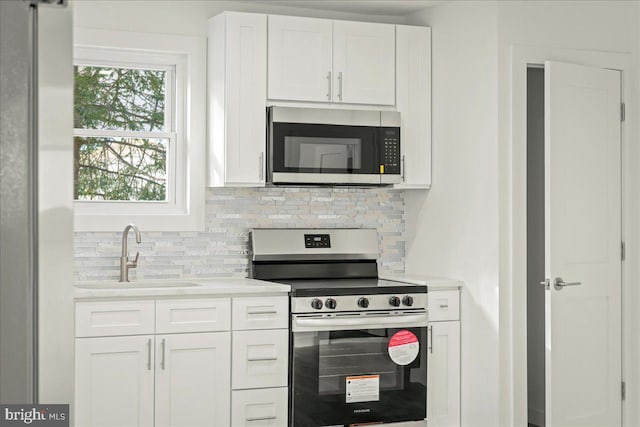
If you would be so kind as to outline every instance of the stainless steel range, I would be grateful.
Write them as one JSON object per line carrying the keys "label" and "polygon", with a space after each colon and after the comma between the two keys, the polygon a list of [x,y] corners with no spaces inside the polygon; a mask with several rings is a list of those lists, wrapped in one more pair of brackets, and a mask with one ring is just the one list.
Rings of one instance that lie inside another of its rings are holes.
{"label": "stainless steel range", "polygon": [[426,419],[427,367],[427,287],[382,280],[377,277],[378,237],[375,229],[254,229],[251,234],[251,277],[291,285],[290,398],[290,425],[307,427],[415,421]]}

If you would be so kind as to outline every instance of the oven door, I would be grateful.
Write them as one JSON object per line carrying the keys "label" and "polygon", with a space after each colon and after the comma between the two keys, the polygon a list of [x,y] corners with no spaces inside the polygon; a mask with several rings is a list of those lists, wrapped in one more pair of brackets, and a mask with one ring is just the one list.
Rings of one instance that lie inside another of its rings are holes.
{"label": "oven door", "polygon": [[326,426],[373,423],[426,420],[427,366],[426,342],[427,338],[427,311],[365,314],[361,313],[325,315],[292,315],[291,399],[291,426]]}

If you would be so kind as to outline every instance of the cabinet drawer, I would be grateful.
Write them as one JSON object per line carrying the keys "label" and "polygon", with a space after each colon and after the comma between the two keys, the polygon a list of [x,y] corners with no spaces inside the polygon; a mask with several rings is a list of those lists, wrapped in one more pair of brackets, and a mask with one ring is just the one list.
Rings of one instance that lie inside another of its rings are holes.
{"label": "cabinet drawer", "polygon": [[230,330],[230,300],[227,298],[212,298],[208,299],[172,300],[160,300],[156,302],[156,333],[164,333],[202,332]]}
{"label": "cabinet drawer", "polygon": [[448,291],[433,291],[428,293],[429,322],[440,321],[459,320],[459,290],[450,290]]}
{"label": "cabinet drawer", "polygon": [[233,298],[233,330],[270,329],[288,328],[289,305],[287,296],[281,296],[279,297],[247,297]]}
{"label": "cabinet drawer", "polygon": [[120,301],[98,302],[80,302],[76,304],[76,337],[87,337],[154,334],[154,300],[147,301]]}
{"label": "cabinet drawer", "polygon": [[288,390],[286,387],[278,388],[254,390],[241,390],[232,392],[232,421],[231,425],[235,427],[246,427],[271,426],[286,427],[288,416]]}
{"label": "cabinet drawer", "polygon": [[276,387],[287,387],[288,361],[288,341],[289,337],[288,330],[280,330],[240,331],[233,331],[232,358],[233,362],[232,371],[232,389],[242,389]]}

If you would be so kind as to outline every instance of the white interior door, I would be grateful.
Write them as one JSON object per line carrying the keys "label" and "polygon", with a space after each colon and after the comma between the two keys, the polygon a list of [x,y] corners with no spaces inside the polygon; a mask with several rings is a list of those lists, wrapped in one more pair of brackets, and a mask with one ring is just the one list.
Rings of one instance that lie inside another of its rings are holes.
{"label": "white interior door", "polygon": [[[554,62],[545,62],[545,274],[550,283],[545,299],[546,426],[621,426],[621,124],[620,120],[621,90],[620,72]],[[554,287],[555,281],[564,281],[565,287]]]}

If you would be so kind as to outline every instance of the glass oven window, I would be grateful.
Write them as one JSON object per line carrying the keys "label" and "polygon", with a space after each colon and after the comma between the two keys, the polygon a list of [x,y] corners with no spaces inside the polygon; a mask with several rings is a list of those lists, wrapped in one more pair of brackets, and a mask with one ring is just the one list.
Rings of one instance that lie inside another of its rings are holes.
{"label": "glass oven window", "polygon": [[322,170],[330,169],[357,170],[361,169],[361,162],[362,140],[358,138],[334,138],[291,136],[285,136],[284,141],[284,165],[288,168],[310,168]]}
{"label": "glass oven window", "polygon": [[365,331],[342,331],[327,333],[325,338],[319,338],[319,356],[318,391],[319,395],[338,394],[344,394],[346,386],[346,377],[362,375],[380,375],[380,390],[396,390],[402,387],[404,371],[401,366],[395,364],[388,356],[387,346],[389,339],[385,334],[380,334],[380,330],[367,330]]}

